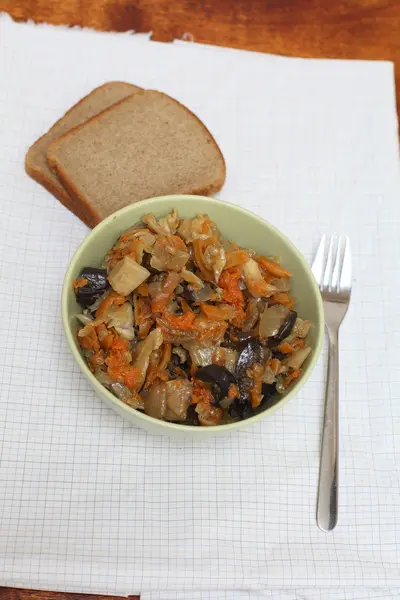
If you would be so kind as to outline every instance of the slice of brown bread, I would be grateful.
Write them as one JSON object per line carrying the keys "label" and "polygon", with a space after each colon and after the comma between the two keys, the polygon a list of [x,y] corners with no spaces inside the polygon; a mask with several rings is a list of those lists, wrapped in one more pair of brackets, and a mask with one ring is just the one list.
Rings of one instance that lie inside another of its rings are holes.
{"label": "slice of brown bread", "polygon": [[135,94],[115,104],[100,114],[72,130],[51,144],[47,154],[49,164],[73,197],[85,205],[94,225],[115,211],[134,202],[151,197],[174,193],[211,194],[221,189],[225,179],[225,161],[213,137],[200,120],[184,106],[163,93],[147,90]]}
{"label": "slice of brown bread", "polygon": [[87,224],[90,220],[89,216],[83,205],[70,196],[57,177],[55,173],[50,170],[47,161],[47,149],[52,142],[73,128],[99,113],[120,100],[142,89],[132,84],[117,81],[106,83],[96,88],[76,104],[60,119],[55,123],[47,133],[40,138],[29,148],[25,160],[26,172],[55,196],[64,205],[73,212]]}

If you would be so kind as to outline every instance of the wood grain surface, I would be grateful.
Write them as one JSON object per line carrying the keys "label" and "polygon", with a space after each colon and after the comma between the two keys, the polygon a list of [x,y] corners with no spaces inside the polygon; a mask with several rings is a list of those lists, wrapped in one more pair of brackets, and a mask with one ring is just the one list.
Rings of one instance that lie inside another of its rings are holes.
{"label": "wood grain surface", "polygon": [[21,589],[0,587],[0,600],[139,600],[139,596],[129,596],[129,598],[101,595],[97,595],[73,593],[63,593],[47,591],[43,591],[25,590]]}
{"label": "wood grain surface", "polygon": [[[291,56],[383,60],[395,61],[396,89],[400,90],[400,0],[130,0],[19,0],[0,0],[0,10],[6,11],[16,20],[31,20],[59,25],[74,25],[90,27],[102,30],[147,32],[152,31],[154,40],[165,41],[185,37],[199,42]],[[398,93],[398,109],[400,109],[400,93]]]}
{"label": "wood grain surface", "polygon": [[[292,56],[384,60],[394,61],[395,67],[398,111],[400,115],[400,0],[178,0],[0,0],[0,11],[6,11],[16,20],[31,20],[59,25],[75,25],[95,28],[101,30],[146,32],[151,31],[153,39],[166,42],[176,38],[186,38],[197,42]],[[0,588],[0,600],[106,600],[107,596],[92,596]]]}

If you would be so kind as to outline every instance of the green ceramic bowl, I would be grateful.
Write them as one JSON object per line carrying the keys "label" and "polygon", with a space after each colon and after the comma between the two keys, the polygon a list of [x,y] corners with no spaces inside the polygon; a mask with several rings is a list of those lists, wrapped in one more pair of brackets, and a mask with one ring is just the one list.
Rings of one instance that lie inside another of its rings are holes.
{"label": "green ceramic bowl", "polygon": [[[105,402],[111,408],[126,420],[151,432],[169,435],[170,437],[200,439],[228,433],[248,426],[262,420],[282,406],[297,394],[310,375],[320,354],[324,328],[323,309],[320,293],[307,262],[301,254],[285,236],[274,227],[256,215],[235,205],[201,196],[177,195],[155,198],[137,203],[120,210],[103,221],[89,233],[76,252],[71,261],[65,277],[62,295],[62,316],[65,333],[70,349],[82,371],[97,393]],[[301,377],[281,396],[274,406],[249,419],[230,424],[213,427],[195,427],[170,423],[152,418],[124,404],[99,383],[86,365],[76,340],[76,333],[78,326],[76,315],[81,310],[76,301],[71,282],[76,279],[84,266],[101,266],[105,254],[113,245],[122,233],[141,219],[144,214],[151,212],[157,217],[164,216],[175,207],[178,211],[179,216],[189,218],[201,213],[206,213],[216,222],[224,236],[246,248],[251,248],[262,254],[279,256],[283,265],[293,272],[293,294],[297,299],[296,309],[301,317],[312,321],[313,325],[308,340],[313,349],[308,359]]]}

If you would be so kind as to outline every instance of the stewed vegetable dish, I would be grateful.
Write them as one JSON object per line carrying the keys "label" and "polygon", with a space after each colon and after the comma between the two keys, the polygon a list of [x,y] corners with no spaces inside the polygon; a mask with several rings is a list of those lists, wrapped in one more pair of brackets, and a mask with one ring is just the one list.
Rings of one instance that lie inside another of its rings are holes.
{"label": "stewed vegetable dish", "polygon": [[282,393],[301,375],[303,363],[312,351],[306,340],[312,322],[300,318],[295,309],[296,299],[290,294],[292,275],[275,257],[261,255],[224,238],[217,225],[205,214],[182,220],[174,210],[161,220],[150,214],[123,234],[106,254],[102,268],[86,266],[73,284],[76,298],[83,310],[77,317],[80,323],[77,338],[89,367],[99,382],[124,403],[155,418],[189,425],[214,426],[248,418],[274,404]]}

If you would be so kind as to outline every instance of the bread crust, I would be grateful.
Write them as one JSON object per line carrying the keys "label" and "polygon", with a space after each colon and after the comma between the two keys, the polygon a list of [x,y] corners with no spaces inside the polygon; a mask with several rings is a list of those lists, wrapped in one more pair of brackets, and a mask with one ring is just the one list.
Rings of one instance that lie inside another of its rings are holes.
{"label": "bread crust", "polygon": [[[113,110],[119,105],[129,100],[133,96],[129,96],[118,101],[100,113],[73,128],[52,142],[49,146],[47,152],[47,158],[49,166],[56,174],[73,199],[84,207],[84,213],[88,216],[88,220],[96,224],[102,220],[99,214],[88,198],[76,187],[69,177],[56,155],[57,146],[83,128],[90,126],[90,123],[97,120],[109,111]],[[225,181],[226,175],[226,165],[225,160],[219,147],[213,136],[201,120],[191,111],[181,103],[167,95],[155,90],[142,90],[133,95],[136,97],[143,95],[148,91],[167,98],[182,108],[193,118],[199,123],[205,134],[210,140],[219,156],[221,163],[222,172],[221,176],[218,180],[200,188],[193,189],[189,189],[182,193],[194,195],[210,195],[219,191],[222,187]]]}
{"label": "bread crust", "polygon": [[25,162],[25,169],[27,174],[38,183],[44,187],[48,191],[70,211],[73,213],[89,227],[93,227],[94,226],[92,217],[85,210],[78,201],[69,194],[66,189],[60,186],[54,185],[53,180],[50,179],[43,175],[43,172],[35,169]]}
{"label": "bread crust", "polygon": [[49,158],[49,164],[54,171],[61,182],[68,192],[74,203],[79,205],[84,216],[84,221],[90,228],[94,228],[102,219],[98,212],[91,205],[79,192],[73,184],[69,180],[67,175],[61,165],[55,163],[53,164]]}
{"label": "bread crust", "polygon": [[[31,160],[31,154],[41,140],[45,138],[72,112],[84,102],[92,95],[111,85],[122,85],[128,88],[132,88],[132,92],[129,96],[143,89],[138,86],[126,82],[118,81],[107,82],[96,88],[73,105],[70,109],[65,112],[63,116],[54,123],[50,129],[33,143],[28,150],[25,159],[25,170],[28,175],[52,194],[69,210],[90,227],[94,227],[99,221],[95,221],[92,212],[87,210],[87,206],[83,205],[78,198],[73,196],[67,189],[60,180],[58,183],[52,179],[39,167],[35,166],[34,161]],[[56,138],[52,143],[60,138]],[[57,178],[57,173],[53,172]]]}

